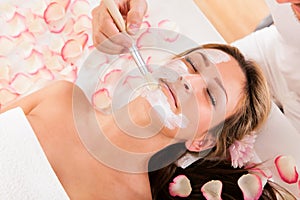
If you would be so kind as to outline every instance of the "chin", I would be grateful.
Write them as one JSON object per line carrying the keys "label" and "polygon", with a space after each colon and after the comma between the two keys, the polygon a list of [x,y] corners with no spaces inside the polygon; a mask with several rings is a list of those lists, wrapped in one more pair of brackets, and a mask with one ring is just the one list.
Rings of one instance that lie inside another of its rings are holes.
{"label": "chin", "polygon": [[296,18],[297,18],[300,23],[300,4],[294,5],[293,3],[291,6]]}

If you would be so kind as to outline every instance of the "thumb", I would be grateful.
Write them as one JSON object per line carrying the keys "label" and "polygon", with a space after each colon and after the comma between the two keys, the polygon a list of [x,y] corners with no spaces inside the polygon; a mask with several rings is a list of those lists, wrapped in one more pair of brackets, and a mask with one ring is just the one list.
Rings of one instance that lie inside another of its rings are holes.
{"label": "thumb", "polygon": [[127,31],[128,33],[133,35],[136,34],[140,27],[142,23],[144,15],[146,14],[147,8],[147,2],[144,0],[132,0],[134,1],[130,1],[130,9],[127,14],[127,20],[126,18],[127,26]]}

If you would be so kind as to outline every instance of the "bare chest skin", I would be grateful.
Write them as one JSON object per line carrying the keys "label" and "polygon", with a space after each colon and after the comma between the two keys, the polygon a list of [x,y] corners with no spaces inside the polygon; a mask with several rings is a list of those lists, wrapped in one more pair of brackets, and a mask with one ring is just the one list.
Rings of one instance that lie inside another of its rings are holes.
{"label": "bare chest skin", "polygon": [[[151,199],[150,187],[147,173],[141,174],[130,174],[114,170],[104,165],[92,157],[82,144],[78,136],[73,120],[73,116],[71,110],[71,101],[67,99],[59,102],[54,98],[50,98],[42,102],[27,115],[27,117],[34,130],[45,153],[51,165],[64,188],[67,193],[72,200],[80,199],[89,200],[99,199],[103,200],[120,199],[140,199],[142,200]],[[50,101],[56,101],[55,104]],[[52,105],[56,105],[55,109]]]}

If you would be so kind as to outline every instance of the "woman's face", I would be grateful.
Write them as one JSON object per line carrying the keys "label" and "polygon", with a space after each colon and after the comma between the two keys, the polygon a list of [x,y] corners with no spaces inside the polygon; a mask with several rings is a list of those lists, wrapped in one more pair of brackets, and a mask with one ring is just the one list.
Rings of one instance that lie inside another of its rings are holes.
{"label": "woman's face", "polygon": [[186,55],[179,59],[172,61],[163,67],[167,70],[174,70],[177,74],[177,78],[172,77],[170,82],[167,77],[160,80],[161,89],[167,98],[168,103],[172,111],[177,115],[182,115],[187,122],[185,127],[179,127],[171,129],[166,127],[162,129],[162,133],[168,137],[186,140],[202,136],[209,128],[220,123],[234,112],[243,93],[242,89],[245,83],[245,77],[236,60],[227,54],[219,50],[211,49],[196,50]]}

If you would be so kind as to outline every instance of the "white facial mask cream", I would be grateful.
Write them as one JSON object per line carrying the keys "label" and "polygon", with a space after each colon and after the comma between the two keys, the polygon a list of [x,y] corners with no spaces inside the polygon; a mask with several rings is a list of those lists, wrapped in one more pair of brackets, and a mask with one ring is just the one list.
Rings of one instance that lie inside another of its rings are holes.
{"label": "white facial mask cream", "polygon": [[145,97],[153,108],[158,114],[165,126],[170,129],[173,129],[177,127],[184,128],[186,127],[188,123],[188,119],[183,115],[181,114],[177,115],[172,111],[166,96],[165,95],[160,89],[155,89],[157,90],[148,90],[143,92],[142,96]]}
{"label": "white facial mask cream", "polygon": [[227,62],[230,61],[230,56],[224,52],[216,49],[201,49],[201,52],[205,52],[204,53],[210,61],[214,64],[218,64],[223,62]]}

